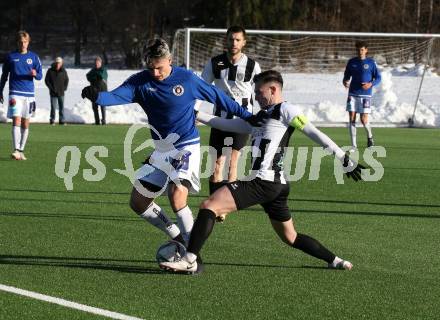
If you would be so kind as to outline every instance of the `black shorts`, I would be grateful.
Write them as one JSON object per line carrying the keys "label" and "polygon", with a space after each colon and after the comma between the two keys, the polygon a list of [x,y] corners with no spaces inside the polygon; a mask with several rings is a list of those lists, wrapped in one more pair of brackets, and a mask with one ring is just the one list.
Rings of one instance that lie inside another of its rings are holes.
{"label": "black shorts", "polygon": [[238,210],[241,210],[259,203],[271,219],[282,222],[287,221],[292,218],[287,203],[289,192],[289,184],[283,184],[259,179],[258,177],[250,181],[237,181],[226,184],[232,195],[235,201],[236,206]]}
{"label": "black shorts", "polygon": [[[222,154],[222,147],[232,147],[232,149],[237,151],[241,150],[245,146],[246,146],[249,138],[249,134],[242,134],[231,132],[222,131],[214,128],[212,128],[210,134],[209,145],[215,149],[217,153],[217,157],[220,157]],[[224,139],[230,137],[234,140],[232,144],[233,145],[225,146]]]}

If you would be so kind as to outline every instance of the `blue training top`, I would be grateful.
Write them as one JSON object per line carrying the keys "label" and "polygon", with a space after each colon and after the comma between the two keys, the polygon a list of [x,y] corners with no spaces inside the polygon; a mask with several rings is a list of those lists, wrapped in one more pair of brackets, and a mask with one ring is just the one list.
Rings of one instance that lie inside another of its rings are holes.
{"label": "blue training top", "polygon": [[109,92],[100,92],[96,104],[104,106],[118,105],[130,103],[138,103],[143,109],[147,115],[149,124],[155,128],[162,137],[158,137],[152,129],[151,132],[153,139],[165,139],[169,134],[174,133],[178,134],[179,138],[174,145],[181,148],[185,145],[200,143],[199,133],[195,126],[195,120],[194,107],[196,99],[210,102],[233,114],[245,119],[253,115],[216,87],[207,83],[192,72],[180,67],[173,66],[171,74],[162,81],[155,80],[147,69],[128,78],[121,86]]}
{"label": "blue training top", "polygon": [[0,94],[3,95],[3,90],[8,79],[8,75],[10,74],[9,87],[9,95],[14,95],[28,97],[34,97],[35,93],[33,78],[34,78],[31,74],[32,69],[36,70],[35,80],[42,80],[42,67],[38,55],[33,52],[29,51],[27,53],[23,54],[17,51],[13,51],[6,56],[6,59],[2,69],[2,73],[0,81]]}
{"label": "blue training top", "polygon": [[[372,88],[378,84],[379,84],[381,80],[381,76],[374,59],[367,57],[363,60],[358,57],[354,57],[348,61],[344,74],[343,81],[347,81],[351,79],[349,90],[349,95],[356,96],[372,97]],[[366,83],[370,82],[374,85],[365,91],[362,87],[362,83]]]}

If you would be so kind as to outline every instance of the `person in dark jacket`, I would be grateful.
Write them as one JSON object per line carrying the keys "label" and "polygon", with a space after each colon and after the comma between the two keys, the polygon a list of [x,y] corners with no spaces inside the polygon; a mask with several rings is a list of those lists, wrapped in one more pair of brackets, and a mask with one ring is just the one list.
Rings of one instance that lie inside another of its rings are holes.
{"label": "person in dark jacket", "polygon": [[49,88],[50,94],[51,107],[50,118],[50,124],[53,125],[55,120],[56,105],[58,105],[59,113],[59,124],[64,126],[64,94],[67,89],[69,80],[68,75],[63,65],[63,60],[61,57],[57,57],[52,65],[48,70],[45,77],[45,85]]}
{"label": "person in dark jacket", "polygon": [[[87,79],[92,87],[98,92],[107,91],[107,82],[108,76],[106,67],[103,66],[101,57],[95,57],[95,67],[90,70],[86,75]],[[98,105],[94,101],[92,105],[95,119],[95,124],[98,125],[100,124]],[[101,121],[102,125],[106,125],[106,111],[105,107],[100,106],[102,117]]]}

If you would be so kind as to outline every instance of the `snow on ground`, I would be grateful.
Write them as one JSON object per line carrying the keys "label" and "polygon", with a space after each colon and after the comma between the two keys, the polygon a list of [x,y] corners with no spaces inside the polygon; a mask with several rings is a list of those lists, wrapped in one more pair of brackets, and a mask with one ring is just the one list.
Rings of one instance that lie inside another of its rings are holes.
{"label": "snow on ground", "polygon": [[[319,123],[342,125],[347,121],[345,106],[348,91],[342,85],[342,72],[330,74],[314,73],[299,73],[283,75],[285,82],[284,94],[285,99],[298,106],[311,121]],[[382,82],[375,90],[372,109],[371,120],[374,125],[407,124],[408,120],[412,115],[423,70],[423,66],[403,65],[396,68],[381,67],[382,75]],[[65,97],[65,117],[67,122],[76,123],[94,123],[93,113],[90,105],[80,98],[81,89],[88,84],[85,76],[89,69],[81,69],[67,68],[70,81]],[[440,127],[440,76],[428,69],[425,76],[415,118],[416,125],[430,127]],[[136,104],[107,107],[107,123],[139,123],[146,122],[147,118],[141,107]],[[32,121],[44,123],[49,122],[50,102],[49,93],[43,81],[36,81],[36,90],[37,112]],[[109,70],[109,79],[108,86],[110,90],[114,89],[137,70]],[[6,122],[6,103],[2,108],[0,104],[0,122]],[[4,93],[6,99],[8,87],[7,83]],[[45,76],[46,67],[43,72]]]}

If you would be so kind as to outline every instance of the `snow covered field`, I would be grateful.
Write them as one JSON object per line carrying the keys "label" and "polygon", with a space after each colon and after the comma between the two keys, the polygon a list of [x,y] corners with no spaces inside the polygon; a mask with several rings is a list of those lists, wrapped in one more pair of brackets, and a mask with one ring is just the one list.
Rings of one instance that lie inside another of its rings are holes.
{"label": "snow covered field", "polygon": [[[286,99],[299,106],[311,121],[327,125],[345,125],[347,115],[345,111],[345,106],[347,91],[342,85],[342,72],[331,74],[284,74],[285,86],[284,93]],[[412,116],[414,106],[423,68],[407,65],[392,69],[382,67],[382,83],[376,88],[373,103],[371,119],[374,125],[388,126],[392,124],[403,125],[407,124],[408,118]],[[67,122],[78,123],[94,123],[93,113],[90,105],[84,103],[80,96],[82,88],[88,85],[85,76],[89,69],[79,69],[67,68],[70,81],[65,98],[65,116]],[[427,70],[425,77],[416,114],[416,125],[427,127],[440,127],[440,76]],[[141,123],[147,121],[146,115],[137,104],[109,107],[107,111],[107,123]],[[32,122],[49,123],[50,101],[48,91],[43,81],[36,81],[36,90],[37,112]],[[109,79],[108,86],[111,91],[137,70],[109,70]],[[7,103],[0,107],[0,122],[6,122]],[[3,93],[6,99],[8,91],[8,83]],[[47,67],[43,71],[45,76]]]}

